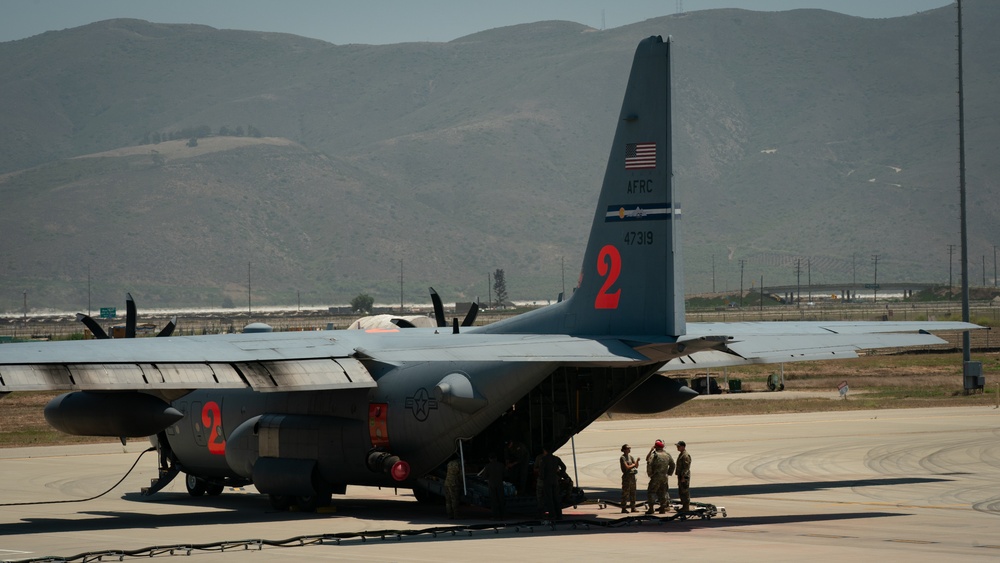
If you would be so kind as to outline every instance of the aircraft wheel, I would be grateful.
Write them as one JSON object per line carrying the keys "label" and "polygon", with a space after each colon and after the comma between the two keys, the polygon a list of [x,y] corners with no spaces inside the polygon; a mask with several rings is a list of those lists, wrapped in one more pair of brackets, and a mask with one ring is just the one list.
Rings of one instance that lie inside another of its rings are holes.
{"label": "aircraft wheel", "polygon": [[287,511],[291,506],[293,500],[292,497],[284,495],[278,495],[271,494],[269,497],[272,506],[275,510],[282,511]]}
{"label": "aircraft wheel", "polygon": [[185,480],[188,493],[194,497],[199,497],[204,495],[207,490],[207,483],[202,479],[191,474],[187,474]]}
{"label": "aircraft wheel", "polygon": [[412,488],[415,499],[421,504],[433,504],[435,500],[435,496],[427,489],[423,487],[416,487]]}
{"label": "aircraft wheel", "polygon": [[297,498],[297,505],[300,511],[305,512],[314,512],[319,508],[327,506],[331,503],[331,496],[319,494],[317,495],[303,496]]}
{"label": "aircraft wheel", "polygon": [[207,483],[205,489],[207,495],[212,496],[219,496],[224,490],[225,486],[221,483],[216,483]]}

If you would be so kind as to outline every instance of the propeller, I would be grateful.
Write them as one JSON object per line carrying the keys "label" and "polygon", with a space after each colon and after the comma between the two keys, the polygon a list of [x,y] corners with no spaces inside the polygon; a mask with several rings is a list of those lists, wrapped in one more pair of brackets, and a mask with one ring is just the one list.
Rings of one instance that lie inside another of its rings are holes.
{"label": "propeller", "polygon": [[[137,309],[133,298],[130,293],[126,293],[126,317],[125,338],[135,338],[136,334],[137,318]],[[78,313],[75,318],[84,324],[93,334],[96,339],[109,339],[110,337],[96,321],[92,317]],[[172,318],[156,336],[161,337],[171,336],[176,326],[177,316]]]}
{"label": "propeller", "polygon": [[[429,289],[432,301],[436,323],[438,327],[447,327],[447,321],[444,314],[443,305],[440,297],[432,286]],[[460,325],[464,327],[472,326],[477,317],[479,308],[478,303],[473,302],[469,310]],[[457,318],[454,323],[453,332],[458,333],[458,329]]]}
{"label": "propeller", "polygon": [[415,328],[414,324],[407,320],[399,318],[392,318],[389,322],[395,325],[400,328]]}
{"label": "propeller", "polygon": [[430,287],[429,290],[432,301],[435,319],[438,327],[445,327],[447,324],[444,314],[442,301],[440,297],[433,287]]}

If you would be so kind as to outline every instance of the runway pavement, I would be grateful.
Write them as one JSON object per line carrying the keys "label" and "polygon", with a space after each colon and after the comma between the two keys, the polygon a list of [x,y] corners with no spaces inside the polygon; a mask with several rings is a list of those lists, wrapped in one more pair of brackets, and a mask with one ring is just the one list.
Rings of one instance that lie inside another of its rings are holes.
{"label": "runway pavement", "polygon": [[[113,486],[130,468],[147,443],[5,449],[0,455],[0,560],[13,560],[51,556],[67,558],[86,552],[139,550],[163,545],[162,557],[187,553],[175,546],[192,546],[199,561],[353,560],[358,561],[438,561],[446,557],[458,560],[496,561],[553,559],[588,561],[626,558],[638,561],[670,559],[712,561],[886,561],[997,560],[1000,556],[1000,410],[981,407],[869,411],[757,416],[598,421],[576,438],[575,460],[569,445],[558,452],[591,499],[619,499],[619,447],[626,441],[641,458],[655,439],[685,440],[693,459],[692,497],[727,508],[727,516],[704,520],[635,519],[594,503],[565,510],[566,521],[553,526],[493,523],[487,511],[466,506],[459,521],[446,520],[443,506],[419,505],[408,491],[349,488],[347,496],[335,497],[335,511],[321,514],[274,512],[265,497],[252,490],[228,490],[218,497],[189,498],[180,479],[150,499],[137,495],[155,474],[155,455],[146,453],[132,473],[108,495],[78,503]],[[286,548],[241,540],[281,540],[330,534],[327,542]],[[438,529],[438,534],[411,535],[378,532]],[[640,500],[647,481],[639,472]],[[212,544],[215,551],[198,550],[197,544]],[[213,544],[234,541],[224,550]],[[457,526],[488,527],[470,531]],[[338,544],[332,534],[345,535]]]}

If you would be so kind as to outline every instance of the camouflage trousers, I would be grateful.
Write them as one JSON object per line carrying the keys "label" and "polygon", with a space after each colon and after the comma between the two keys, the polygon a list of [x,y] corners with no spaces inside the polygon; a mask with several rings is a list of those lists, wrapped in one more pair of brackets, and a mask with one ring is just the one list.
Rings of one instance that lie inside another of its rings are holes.
{"label": "camouflage trousers", "polygon": [[626,473],[622,475],[622,485],[621,508],[625,509],[629,507],[635,510],[636,504],[636,478],[634,474],[630,473]]}
{"label": "camouflage trousers", "polygon": [[445,494],[445,499],[446,513],[449,518],[457,518],[461,494],[461,489],[458,485],[454,487],[446,487]]}
{"label": "camouflage trousers", "polygon": [[688,510],[690,502],[690,479],[685,479],[683,480],[678,480],[678,484],[677,486],[679,499],[683,510]]}
{"label": "camouflage trousers", "polygon": [[654,478],[650,480],[647,490],[647,497],[648,511],[652,511],[658,501],[661,511],[667,509],[670,505],[670,499],[668,487],[668,480],[665,478]]}

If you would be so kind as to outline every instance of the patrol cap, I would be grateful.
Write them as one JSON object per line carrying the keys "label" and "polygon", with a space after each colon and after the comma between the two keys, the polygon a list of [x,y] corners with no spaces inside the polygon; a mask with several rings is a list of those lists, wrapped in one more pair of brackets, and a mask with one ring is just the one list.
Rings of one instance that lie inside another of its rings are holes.
{"label": "patrol cap", "polygon": [[631,447],[627,444],[623,444],[621,447],[621,451],[624,452],[625,450],[630,448]]}
{"label": "patrol cap", "polygon": [[686,447],[686,443],[683,441],[679,441],[674,445],[681,447]]}
{"label": "patrol cap", "polygon": [[664,446],[664,442],[661,440],[659,439],[655,441],[654,446],[656,448],[663,448]]}

